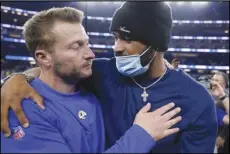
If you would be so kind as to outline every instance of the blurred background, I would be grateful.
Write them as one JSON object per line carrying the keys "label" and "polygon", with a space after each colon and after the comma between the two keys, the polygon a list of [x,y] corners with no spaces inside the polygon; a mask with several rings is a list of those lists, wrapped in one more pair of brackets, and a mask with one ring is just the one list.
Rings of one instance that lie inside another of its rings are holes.
{"label": "blurred background", "polygon": [[[222,71],[229,74],[229,2],[210,2],[166,2],[172,7],[173,15],[173,24],[172,37],[168,51],[165,55],[165,57],[170,63],[175,59],[179,61],[178,66],[199,81],[205,81],[209,79],[211,75],[218,71]],[[109,27],[113,13],[123,3],[121,2],[55,2],[34,2],[1,2],[1,79],[13,72],[23,71],[37,65],[27,49],[23,39],[22,32],[23,25],[28,19],[39,11],[53,7],[59,7],[68,6],[76,8],[83,11],[86,14],[83,23],[90,38],[90,46],[95,53],[97,57],[113,57],[113,49],[114,41],[111,34],[109,32]]]}

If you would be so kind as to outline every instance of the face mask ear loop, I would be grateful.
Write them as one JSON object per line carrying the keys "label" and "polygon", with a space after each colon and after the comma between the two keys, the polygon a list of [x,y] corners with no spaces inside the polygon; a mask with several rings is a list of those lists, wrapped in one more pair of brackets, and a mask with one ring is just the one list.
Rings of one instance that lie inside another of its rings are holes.
{"label": "face mask ear loop", "polygon": [[156,55],[157,51],[158,50],[156,50],[153,57],[149,63],[148,64],[148,65],[152,62]]}
{"label": "face mask ear loop", "polygon": [[[158,49],[156,49],[156,50],[153,57],[147,65],[144,66],[146,66],[150,64],[152,62],[156,55]],[[147,49],[148,50],[151,46]],[[146,52],[146,51],[145,50],[145,52]],[[143,53],[144,53],[144,52],[143,51]]]}
{"label": "face mask ear loop", "polygon": [[140,56],[139,54],[140,57],[148,51],[151,47],[150,45]]}

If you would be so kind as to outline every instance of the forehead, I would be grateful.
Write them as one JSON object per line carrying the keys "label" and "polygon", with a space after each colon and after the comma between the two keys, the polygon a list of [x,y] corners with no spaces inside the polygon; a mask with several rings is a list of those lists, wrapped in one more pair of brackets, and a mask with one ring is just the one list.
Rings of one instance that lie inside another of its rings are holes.
{"label": "forehead", "polygon": [[74,39],[77,40],[83,40],[88,39],[88,35],[86,33],[84,28],[81,23],[71,23],[58,21],[56,22],[55,22],[54,26],[53,31],[55,35],[56,41],[66,41]]}
{"label": "forehead", "polygon": [[223,76],[219,74],[215,74],[213,77],[214,80],[223,81],[224,80]]}

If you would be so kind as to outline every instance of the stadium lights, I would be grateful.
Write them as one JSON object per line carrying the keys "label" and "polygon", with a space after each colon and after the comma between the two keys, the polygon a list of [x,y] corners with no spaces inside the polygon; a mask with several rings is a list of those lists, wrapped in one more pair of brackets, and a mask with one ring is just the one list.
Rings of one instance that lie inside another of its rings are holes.
{"label": "stadium lights", "polygon": [[[192,24],[190,23],[199,24],[205,24],[203,23],[208,24],[229,24],[229,20],[221,20],[213,21],[215,20],[211,21],[212,20],[207,21],[191,20],[173,20],[173,23],[181,23],[179,24],[183,23]],[[111,21],[112,19],[112,17],[100,17],[88,16],[85,18],[95,20],[106,20]],[[4,10],[2,11],[6,10],[10,10],[12,14],[15,14],[15,10],[18,8],[13,8],[4,6],[0,6],[2,7],[0,8]],[[25,13],[27,13],[27,15],[33,15],[37,13],[36,11],[31,11],[19,9],[21,12],[21,10]],[[198,3],[200,2],[195,2]],[[170,3],[172,3],[171,1]]]}
{"label": "stadium lights", "polygon": [[201,1],[197,3],[204,5],[209,3],[206,1]]}
{"label": "stadium lights", "polygon": [[165,1],[165,3],[169,5],[171,2],[172,1]]}
{"label": "stadium lights", "polygon": [[191,4],[199,5],[203,5],[208,4],[208,2],[202,1],[199,1],[195,2],[191,2]]}
{"label": "stadium lights", "polygon": [[190,72],[192,70],[190,69],[184,69],[185,72]]}
{"label": "stadium lights", "polygon": [[1,9],[10,10],[12,9],[10,7],[2,6],[1,5]]}
{"label": "stadium lights", "polygon": [[30,64],[34,64],[32,65],[36,64],[36,61],[30,61]]}
{"label": "stadium lights", "polygon": [[89,1],[84,3],[91,5],[97,4],[97,2],[95,1]]}
{"label": "stadium lights", "polygon": [[195,2],[194,0],[194,2],[190,2],[183,1],[179,2],[165,1],[165,3],[169,5],[173,3],[177,3],[175,4],[180,5],[185,4],[185,3],[186,2],[186,4],[189,4],[189,3],[195,5],[205,5],[209,3],[205,1],[202,1],[198,2],[200,1]]}
{"label": "stadium lights", "polygon": [[[228,70],[229,72],[229,66],[217,66],[201,65],[185,65],[181,64],[180,63],[179,68],[188,70],[190,71],[192,69],[207,70]],[[33,57],[21,56],[17,56],[7,55],[6,54],[5,59],[10,60],[19,60],[32,62],[34,64],[36,63]]]}
{"label": "stadium lights", "polygon": [[[183,52],[201,52],[216,53],[229,53],[229,49],[202,49],[186,48],[169,48],[168,51]],[[93,44],[89,44],[89,47],[92,48],[96,48],[109,49],[113,49],[114,47],[113,45],[109,45]],[[4,41],[13,42],[20,43],[24,43],[26,42],[22,39],[18,39],[14,38],[4,37],[3,36],[0,38]]]}
{"label": "stadium lights", "polygon": [[179,5],[185,4],[184,3],[182,0],[181,2],[177,2],[178,6]]}
{"label": "stadium lights", "polygon": [[[229,40],[229,37],[224,37],[226,36],[221,37],[217,36],[171,36],[171,39],[178,39],[193,40],[197,40],[195,39],[202,40]],[[93,36],[106,36],[104,37],[114,36],[110,33],[106,33],[92,32],[91,32],[87,32],[88,35]],[[24,27],[14,25],[6,24],[1,24],[1,27],[6,28],[20,29],[21,31],[23,28]],[[226,31],[225,32],[226,34]],[[228,34],[228,31],[227,32]]]}
{"label": "stadium lights", "polygon": [[229,70],[229,66],[214,66],[200,65],[179,65],[178,67],[182,69],[200,69],[205,70],[203,69],[210,70]]}

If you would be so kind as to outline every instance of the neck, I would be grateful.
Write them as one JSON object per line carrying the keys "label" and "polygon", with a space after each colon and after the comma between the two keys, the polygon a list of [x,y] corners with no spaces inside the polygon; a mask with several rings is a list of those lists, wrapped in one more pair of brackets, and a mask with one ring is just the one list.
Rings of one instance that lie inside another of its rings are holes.
{"label": "neck", "polygon": [[48,85],[55,90],[61,93],[69,94],[72,93],[76,92],[76,87],[77,81],[75,85],[71,84],[73,85],[68,84],[61,79],[61,78],[57,76],[51,71],[46,71],[42,70],[40,75],[39,78]]}
{"label": "neck", "polygon": [[148,72],[148,76],[150,79],[159,77],[165,72],[166,68],[164,61],[164,58],[162,53],[157,52],[155,57],[153,61],[150,65]]}

